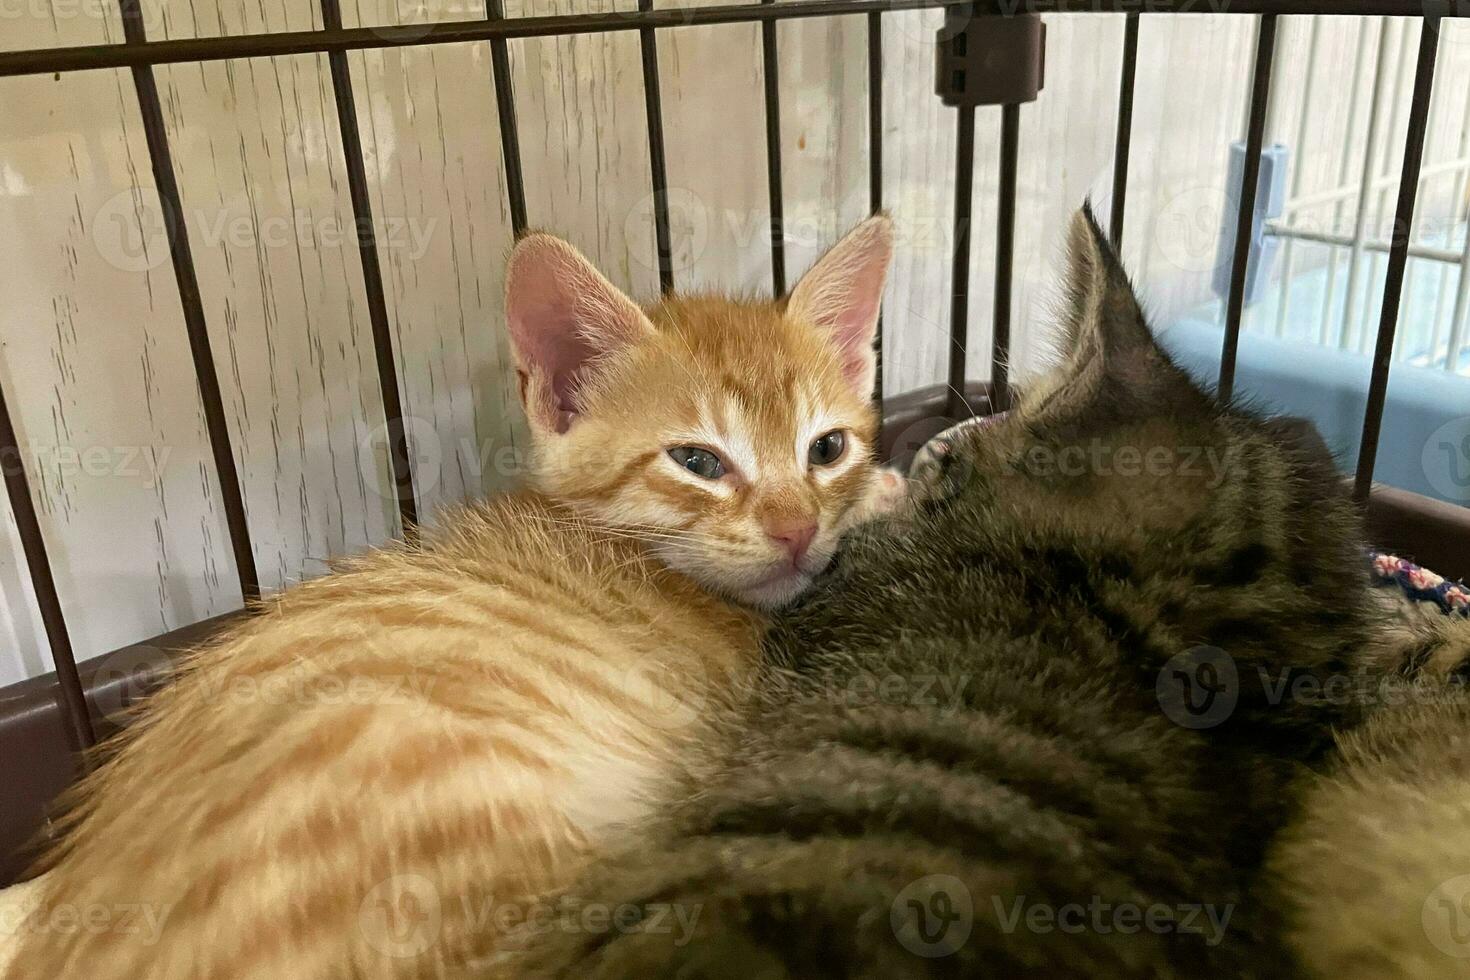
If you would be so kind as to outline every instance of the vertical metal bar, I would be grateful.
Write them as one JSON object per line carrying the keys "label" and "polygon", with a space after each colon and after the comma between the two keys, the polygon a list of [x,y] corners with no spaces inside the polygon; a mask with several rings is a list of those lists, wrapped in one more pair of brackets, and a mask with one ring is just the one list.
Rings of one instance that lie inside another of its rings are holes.
{"label": "vertical metal bar", "polygon": [[[351,199],[355,217],[356,235],[373,337],[379,385],[387,429],[390,467],[394,480],[402,530],[406,540],[413,541],[417,536],[416,505],[410,451],[404,424],[391,331],[389,323],[359,128],[355,108],[355,98],[346,52],[338,50],[328,54]],[[341,30],[342,22],[338,0],[320,0],[324,25],[329,30]]]}
{"label": "vertical metal bar", "polygon": [[1017,166],[1019,147],[1019,104],[1004,104],[1001,109],[1001,138],[998,189],[997,237],[993,316],[991,384],[991,406],[993,411],[1005,411],[1009,406],[1008,369],[1009,365],[1015,217],[1017,190]]}
{"label": "vertical metal bar", "polygon": [[1417,194],[1440,32],[1440,18],[1427,15],[1423,21],[1404,147],[1404,155],[1384,289],[1382,310],[1378,329],[1354,489],[1355,500],[1365,503],[1370,493],[1386,397],[1386,391]]}
{"label": "vertical metal bar", "polygon": [[[672,252],[668,203],[668,188],[656,32],[651,28],[644,28],[639,31],[650,158],[651,177],[654,207],[655,238],[661,290],[666,293],[673,292]],[[639,10],[645,12],[653,10],[653,0],[639,0]]]}
{"label": "vertical metal bar", "polygon": [[12,421],[4,396],[0,390],[0,466],[4,472],[4,481],[43,625],[51,650],[61,690],[63,715],[79,747],[88,748],[95,744],[95,736],[58,594]]}
{"label": "vertical metal bar", "polygon": [[[490,40],[493,78],[509,208],[514,236],[518,238],[527,230],[527,218],[521,157],[511,69],[508,53],[508,43],[503,37]],[[486,18],[491,21],[504,19],[503,0],[486,0]]]}
{"label": "vertical metal bar", "polygon": [[1129,12],[1126,16],[1120,83],[1110,221],[1110,237],[1115,250],[1120,249],[1124,222],[1138,48],[1140,14]]}
{"label": "vertical metal bar", "polygon": [[[779,87],[779,67],[777,41],[777,24],[773,19],[762,22],[762,53],[766,131],[767,171],[770,209],[772,272],[775,296],[783,296],[786,291],[786,278],[782,178],[782,162]],[[761,0],[762,3],[774,3],[776,0]]]}
{"label": "vertical metal bar", "polygon": [[[883,138],[882,31],[881,12],[867,14],[869,143],[869,195],[871,212],[876,213],[883,208]],[[883,407],[883,319],[880,312],[875,339],[875,378],[873,395],[881,419]]]}
{"label": "vertical metal bar", "polygon": [[1232,397],[1246,282],[1247,266],[1251,247],[1265,119],[1268,102],[1277,23],[1275,14],[1262,16],[1257,39],[1245,155],[1238,205],[1235,243],[1218,386],[1219,399],[1228,403]]}
{"label": "vertical metal bar", "polygon": [[1366,238],[1367,202],[1371,194],[1374,177],[1373,160],[1381,118],[1380,106],[1389,44],[1389,21],[1383,20],[1381,25],[1368,119],[1363,164],[1354,223],[1353,240],[1349,255],[1348,274],[1339,344],[1341,349],[1350,349],[1352,345],[1352,329],[1357,316],[1357,286],[1364,243]]}
{"label": "vertical metal bar", "polygon": [[961,105],[956,108],[957,120],[953,255],[950,321],[949,382],[949,414],[957,418],[967,415],[968,409],[963,396],[966,371],[966,354],[968,343],[968,301],[970,264],[971,210],[973,191],[974,145],[974,106]]}
{"label": "vertical metal bar", "polygon": [[[160,202],[205,422],[242,596],[247,604],[259,598],[260,592],[241,485],[233,451],[188,234],[179,186],[174,171],[156,80],[151,67],[142,65],[131,68],[153,174]],[[119,0],[125,39],[130,45],[148,42],[138,0]]]}

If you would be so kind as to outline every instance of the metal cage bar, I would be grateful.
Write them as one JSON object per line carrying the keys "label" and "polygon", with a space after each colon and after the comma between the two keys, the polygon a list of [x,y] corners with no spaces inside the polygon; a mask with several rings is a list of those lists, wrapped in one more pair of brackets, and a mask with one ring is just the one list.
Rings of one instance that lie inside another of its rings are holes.
{"label": "metal cage bar", "polygon": [[1237,204],[1238,210],[1218,385],[1218,398],[1229,403],[1233,394],[1240,331],[1244,308],[1244,297],[1255,215],[1255,204],[1258,188],[1261,150],[1270,88],[1277,24],[1276,15],[1266,15],[1261,19],[1256,45],[1245,155]]}
{"label": "metal cage bar", "polygon": [[[375,227],[356,112],[352,79],[345,51],[328,52],[329,64],[352,206],[354,211],[357,241],[371,326],[380,393],[388,438],[389,461],[404,539],[411,541],[417,537],[417,515],[411,457],[404,421],[391,328],[388,316]],[[340,29],[342,24],[339,0],[319,0],[324,22],[329,29]]]}
{"label": "metal cage bar", "polygon": [[[384,26],[174,39],[136,43],[58,47],[0,53],[0,77],[83,70],[437,44],[667,28],[967,6],[978,15],[1015,14],[1015,0],[783,0],[779,3],[733,4],[699,7],[449,22],[426,25]],[[1423,17],[1426,0],[1233,0],[1227,5],[1214,0],[1150,0],[1149,14],[1265,14]],[[1134,0],[1028,0],[1027,13],[1068,13],[1125,12],[1138,7]],[[1445,4],[1444,17],[1470,17],[1470,5]]]}
{"label": "metal cage bar", "polygon": [[[883,141],[882,30],[881,13],[867,14],[868,119],[869,155],[869,208],[875,214],[883,209]],[[873,397],[881,418],[883,403],[883,320],[881,308],[875,336],[875,376]]]}
{"label": "metal cage bar", "polygon": [[67,726],[80,748],[90,748],[96,741],[70,638],[15,432],[3,391],[0,391],[0,466],[4,472],[4,481],[43,626],[51,651],[62,696],[61,703]]}
{"label": "metal cage bar", "polygon": [[1415,208],[1436,63],[1441,22],[1438,17],[1426,17],[1422,25],[1404,145],[1404,154],[1381,309],[1354,487],[1354,498],[1365,503],[1370,493],[1386,398],[1386,394]]}
{"label": "metal cage bar", "polygon": [[1127,182],[1130,151],[1140,23],[1140,14],[1130,13],[1126,16],[1120,78],[1117,127],[1116,133],[1114,167],[1110,207],[1110,238],[1115,249],[1120,249],[1124,226]]}
{"label": "metal cage bar", "polygon": [[[649,27],[640,30],[640,45],[649,148],[656,250],[661,290],[666,294],[674,290],[671,236],[668,203],[668,185],[662,109],[662,94],[657,49],[656,32]],[[639,0],[639,10],[645,12],[652,10],[652,0]]]}
{"label": "metal cage bar", "polygon": [[[155,184],[160,201],[174,271],[213,462],[219,485],[232,553],[243,600],[248,604],[259,597],[259,586],[240,479],[231,444],[230,434],[182,205],[182,196],[175,174],[156,81],[152,68],[142,63],[131,67]],[[119,0],[124,32],[130,46],[139,47],[148,43],[138,0]]]}
{"label": "metal cage bar", "polygon": [[[769,197],[773,291],[778,298],[786,293],[785,237],[784,218],[777,25],[774,20],[764,20],[762,24],[762,54],[768,193]],[[774,4],[776,0],[762,0],[767,5]]]}
{"label": "metal cage bar", "polygon": [[950,325],[950,341],[948,377],[950,415],[957,417],[964,415],[967,410],[964,394],[968,340],[968,301],[971,247],[971,213],[973,192],[975,109],[969,105],[956,106],[956,159]]}
{"label": "metal cage bar", "polygon": [[[490,39],[493,81],[506,184],[506,190],[513,234],[517,238],[524,234],[528,226],[517,116],[515,111],[513,83],[507,41],[503,37]],[[497,21],[504,19],[503,0],[486,0],[486,15],[488,20]]]}
{"label": "metal cage bar", "polygon": [[[991,407],[993,411],[1003,411],[1009,407],[1008,373],[1010,349],[1011,306],[1013,279],[1014,238],[1019,147],[1020,105],[1011,103],[1002,106],[997,215],[997,229],[992,340]],[[963,377],[959,386],[963,392]]]}

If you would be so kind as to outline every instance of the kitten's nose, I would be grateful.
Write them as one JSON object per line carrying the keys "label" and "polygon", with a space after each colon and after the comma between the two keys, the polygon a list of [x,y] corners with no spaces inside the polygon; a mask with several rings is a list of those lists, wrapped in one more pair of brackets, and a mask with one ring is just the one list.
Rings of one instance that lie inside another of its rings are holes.
{"label": "kitten's nose", "polygon": [[766,523],[765,529],[767,536],[784,546],[790,554],[793,563],[799,562],[811,544],[818,530],[817,523],[809,518]]}

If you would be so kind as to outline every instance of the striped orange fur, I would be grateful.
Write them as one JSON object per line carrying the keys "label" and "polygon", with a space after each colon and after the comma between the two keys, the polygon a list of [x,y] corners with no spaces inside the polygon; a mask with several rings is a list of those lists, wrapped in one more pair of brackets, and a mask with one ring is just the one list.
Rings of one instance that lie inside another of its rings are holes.
{"label": "striped orange fur", "polygon": [[[527,899],[569,880],[612,827],[644,819],[706,713],[754,662],[766,608],[799,593],[883,487],[870,461],[876,425],[865,395],[873,373],[869,343],[889,245],[886,218],[867,221],[814,268],[785,303],[673,297],[640,311],[562,242],[533,235],[512,255],[508,307],[535,444],[532,489],[470,507],[426,531],[421,544],[377,550],[273,598],[226,637],[197,652],[105,752],[105,761],[77,790],[21,918],[11,920],[9,979],[412,978],[455,975],[525,917]],[[695,475],[667,450],[697,443],[729,463],[717,480]],[[846,434],[842,455],[815,465],[810,443],[833,430]],[[797,549],[789,527],[813,528]]]}

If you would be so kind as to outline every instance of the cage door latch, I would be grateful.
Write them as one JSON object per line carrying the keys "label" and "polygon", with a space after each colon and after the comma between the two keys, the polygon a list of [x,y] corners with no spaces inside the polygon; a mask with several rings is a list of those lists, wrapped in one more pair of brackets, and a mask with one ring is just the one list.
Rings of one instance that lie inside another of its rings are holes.
{"label": "cage door latch", "polygon": [[1044,84],[1045,26],[1038,14],[981,15],[968,6],[946,7],[945,20],[937,35],[936,56],[936,92],[947,106],[968,106],[1010,104],[1034,101]]}

